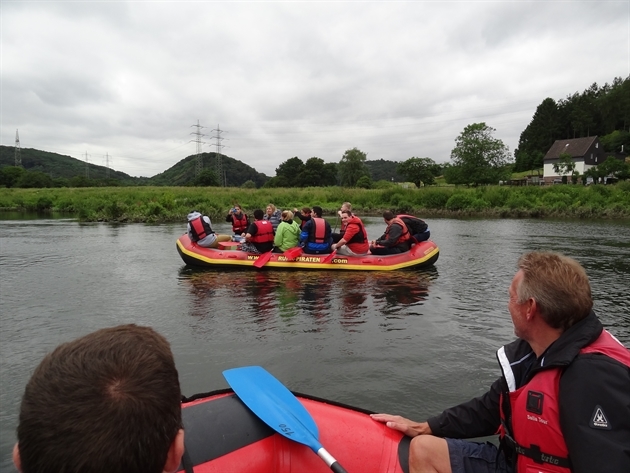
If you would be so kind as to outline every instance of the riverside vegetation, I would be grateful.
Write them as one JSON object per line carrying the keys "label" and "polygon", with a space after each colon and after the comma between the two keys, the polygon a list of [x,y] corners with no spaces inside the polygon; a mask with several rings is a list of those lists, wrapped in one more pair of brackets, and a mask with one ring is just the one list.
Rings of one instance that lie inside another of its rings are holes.
{"label": "riverside vegetation", "polygon": [[0,188],[0,209],[6,211],[62,213],[82,221],[129,222],[163,223],[168,222],[185,222],[187,213],[195,209],[210,216],[213,221],[223,221],[229,208],[238,202],[249,215],[257,208],[264,209],[269,202],[284,210],[319,204],[327,215],[334,215],[342,202],[349,201],[359,215],[379,215],[385,210],[412,214],[422,217],[444,217],[473,216],[507,218],[535,218],[554,217],[577,218],[630,218],[630,180],[611,185],[566,185],[513,187],[501,186],[482,186],[475,188],[445,187],[425,187],[418,189],[407,189],[397,186],[385,189],[369,189],[334,187],[300,188],[272,188],[250,189],[239,188],[167,187],[56,188],[34,189]]}

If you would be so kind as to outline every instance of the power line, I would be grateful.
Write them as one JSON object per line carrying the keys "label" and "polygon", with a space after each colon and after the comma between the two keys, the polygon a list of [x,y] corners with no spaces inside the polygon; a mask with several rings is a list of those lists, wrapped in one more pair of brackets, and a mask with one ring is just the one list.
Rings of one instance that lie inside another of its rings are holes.
{"label": "power line", "polygon": [[202,154],[202,144],[201,137],[205,136],[200,130],[206,127],[201,126],[198,120],[196,125],[192,125],[192,127],[196,127],[197,131],[190,133],[197,136],[195,140],[196,146],[196,153],[197,151],[196,160],[196,176],[199,176],[203,169]]}
{"label": "power line", "polygon": [[89,179],[89,159],[88,159],[90,155],[88,155],[87,150],[84,155],[85,156],[86,170],[86,178]]}
{"label": "power line", "polygon": [[217,125],[217,129],[213,129],[212,131],[217,133],[212,137],[215,141],[216,153],[216,173],[222,186],[227,187],[227,179],[226,172],[223,170],[222,161],[221,149],[225,146],[221,144],[221,143],[224,138],[220,136],[224,131],[220,129],[220,125]]}
{"label": "power line", "polygon": [[21,149],[18,131],[16,128],[15,149],[15,154],[14,152],[15,159],[15,167],[22,167],[21,154]]}
{"label": "power line", "polygon": [[110,162],[108,153],[107,152],[105,156],[106,166],[106,178],[109,179],[110,177]]}

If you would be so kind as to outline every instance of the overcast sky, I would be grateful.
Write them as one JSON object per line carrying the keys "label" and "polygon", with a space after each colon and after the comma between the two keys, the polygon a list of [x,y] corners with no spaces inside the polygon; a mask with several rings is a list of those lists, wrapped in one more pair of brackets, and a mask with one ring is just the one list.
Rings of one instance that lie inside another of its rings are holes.
{"label": "overcast sky", "polygon": [[411,157],[429,157],[440,163],[449,161],[455,138],[471,123],[486,122],[512,151],[538,106],[547,96],[557,100],[587,88],[595,81],[600,85],[630,74],[630,1],[410,1],[404,2],[308,1],[260,2],[166,1],[1,1],[1,144],[13,147],[18,129],[21,147],[56,152],[105,166],[107,154],[112,168],[136,176],[154,176],[196,152],[195,124],[200,121],[204,152],[216,151],[217,127],[222,131],[222,152],[272,177],[279,164],[295,155],[305,161],[314,156],[337,163],[347,149],[358,147],[369,159],[403,161]]}

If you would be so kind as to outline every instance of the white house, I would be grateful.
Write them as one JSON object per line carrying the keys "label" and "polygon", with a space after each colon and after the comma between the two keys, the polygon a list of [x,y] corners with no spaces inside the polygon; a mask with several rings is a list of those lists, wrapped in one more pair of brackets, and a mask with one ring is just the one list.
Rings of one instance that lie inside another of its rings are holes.
{"label": "white house", "polygon": [[576,165],[575,170],[583,175],[585,171],[603,162],[606,158],[606,154],[597,136],[589,137],[564,140],[556,140],[549,150],[546,154],[543,161],[544,165],[543,175],[546,184],[552,184],[554,180],[561,179],[562,175],[554,172],[553,165],[557,163],[561,155],[566,153],[571,156]]}

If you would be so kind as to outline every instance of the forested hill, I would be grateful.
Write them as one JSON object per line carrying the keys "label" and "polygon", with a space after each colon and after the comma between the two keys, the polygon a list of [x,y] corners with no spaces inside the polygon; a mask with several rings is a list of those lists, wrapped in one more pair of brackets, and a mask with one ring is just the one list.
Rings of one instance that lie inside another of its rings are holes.
{"label": "forested hill", "polygon": [[[196,155],[186,157],[170,168],[163,172],[150,178],[142,177],[133,177],[123,172],[117,171],[107,167],[85,162],[70,156],[28,148],[21,148],[20,153],[23,170],[32,173],[44,173],[48,179],[58,181],[71,180],[70,185],[79,186],[114,185],[147,185],[170,186],[184,186],[193,184],[196,177]],[[227,182],[227,186],[237,187],[250,180],[260,187],[269,179],[266,175],[258,172],[251,166],[222,154],[222,166]],[[15,147],[0,145],[0,168],[15,166]],[[203,169],[215,171],[216,167],[216,153],[202,153]],[[66,181],[58,185],[68,185]]]}
{"label": "forested hill", "polygon": [[532,120],[522,133],[515,154],[515,172],[542,168],[544,156],[555,141],[592,136],[598,136],[606,152],[619,153],[623,144],[625,152],[630,148],[630,76],[625,79],[615,78],[612,84],[607,83],[600,87],[595,83],[582,93],[575,93],[557,101],[551,98],[545,98],[537,108]]}
{"label": "forested hill", "polygon": [[[86,177],[93,180],[104,180],[108,178],[116,180],[122,183],[131,185],[140,183],[143,179],[130,176],[128,174],[91,163],[86,164],[85,162],[70,156],[62,155],[55,153],[28,148],[22,148],[20,151],[22,166],[25,170],[32,172],[38,171],[47,174],[53,179],[58,178],[70,179],[77,176]],[[0,145],[0,167],[15,165],[15,147]]]}
{"label": "forested hill", "polygon": [[[221,163],[227,187],[239,187],[248,181],[253,181],[257,187],[261,187],[269,178],[265,174],[257,172],[254,168],[242,162],[228,156],[222,155]],[[195,154],[183,159],[167,170],[149,179],[150,184],[155,185],[164,185],[179,186],[192,184],[196,177],[197,158]],[[216,172],[216,153],[212,152],[210,153],[202,153],[203,170],[210,170]]]}

